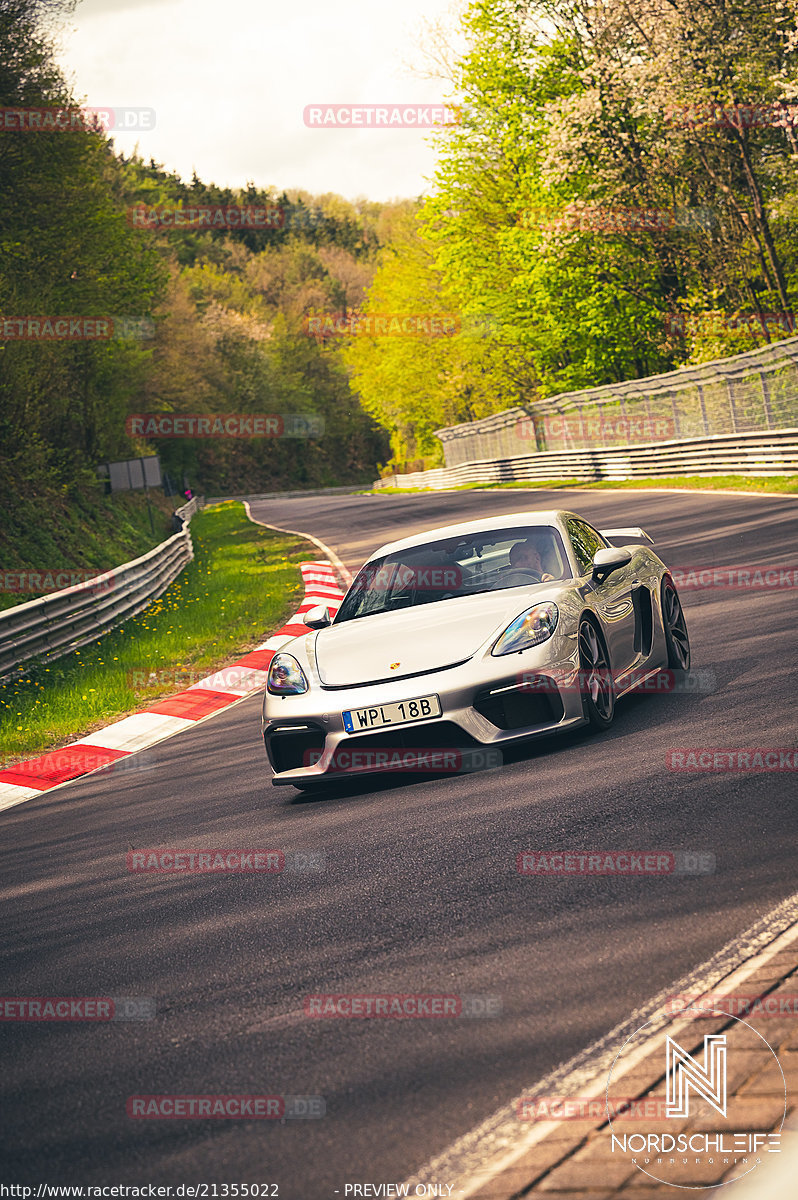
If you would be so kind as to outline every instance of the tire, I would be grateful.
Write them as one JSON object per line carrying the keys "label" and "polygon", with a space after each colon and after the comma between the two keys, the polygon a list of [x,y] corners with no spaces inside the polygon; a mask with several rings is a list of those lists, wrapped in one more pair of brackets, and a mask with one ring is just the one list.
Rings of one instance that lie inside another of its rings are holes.
{"label": "tire", "polygon": [[690,668],[691,657],[689,639],[685,618],[677,591],[672,579],[667,576],[662,579],[661,594],[662,620],[668,658],[668,667],[674,670],[686,671]]}
{"label": "tire", "polygon": [[584,616],[580,621],[578,635],[579,664],[583,711],[589,726],[595,730],[606,730],[613,722],[615,711],[615,687],[608,655],[603,637],[592,620]]}

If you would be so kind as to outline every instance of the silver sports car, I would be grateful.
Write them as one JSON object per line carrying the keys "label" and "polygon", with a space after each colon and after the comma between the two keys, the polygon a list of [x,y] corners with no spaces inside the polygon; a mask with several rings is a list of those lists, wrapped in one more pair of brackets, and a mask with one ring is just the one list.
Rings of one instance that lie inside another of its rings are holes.
{"label": "silver sports car", "polygon": [[359,571],[334,617],[324,605],[308,611],[304,619],[310,631],[287,643],[271,660],[263,706],[263,735],[276,783],[307,789],[340,776],[397,769],[457,769],[462,758],[526,739],[551,735],[586,724],[605,730],[612,722],[618,697],[659,677],[668,679],[690,667],[687,627],[677,591],[668,569],[647,544],[652,540],[639,528],[598,531],[571,511],[526,511],[442,527],[383,546]]}

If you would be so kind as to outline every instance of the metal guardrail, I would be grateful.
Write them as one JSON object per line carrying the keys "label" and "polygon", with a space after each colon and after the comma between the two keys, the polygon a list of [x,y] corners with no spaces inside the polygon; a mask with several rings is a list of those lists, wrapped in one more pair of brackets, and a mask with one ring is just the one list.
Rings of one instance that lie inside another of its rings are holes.
{"label": "metal guardrail", "polygon": [[146,554],[89,580],[0,612],[0,680],[9,676],[18,666],[34,658],[55,659],[87,645],[145,608],[163,592],[194,556],[188,521],[203,504],[197,497],[175,511],[186,523],[184,528]]}
{"label": "metal guardrail", "polygon": [[375,481],[375,489],[387,487],[445,489],[471,483],[575,479],[583,482],[692,475],[708,476],[730,474],[768,476],[798,473],[798,428],[760,432],[601,449],[586,449],[563,452],[544,452],[506,458],[495,458],[424,471],[391,476]]}
{"label": "metal guardrail", "polygon": [[447,468],[476,461],[492,461],[544,452],[610,448],[751,433],[766,433],[798,426],[798,337],[790,337],[759,349],[649,377],[554,395],[477,420],[435,431],[442,442]]}
{"label": "metal guardrail", "polygon": [[191,500],[184,505],[175,510],[174,516],[179,518],[184,522],[188,523],[193,515],[201,509],[205,503],[204,498],[193,496]]}

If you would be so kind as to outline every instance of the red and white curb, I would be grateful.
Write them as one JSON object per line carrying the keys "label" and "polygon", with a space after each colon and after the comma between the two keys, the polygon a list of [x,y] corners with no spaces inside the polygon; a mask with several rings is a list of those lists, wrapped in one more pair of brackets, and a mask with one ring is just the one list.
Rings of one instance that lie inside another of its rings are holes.
{"label": "red and white curb", "polygon": [[71,780],[104,767],[174,735],[264,687],[270,662],[276,651],[294,637],[310,632],[301,617],[310,609],[322,603],[335,613],[344,595],[329,560],[299,563],[306,591],[300,607],[284,626],[244,657],[204,678],[184,691],[158,701],[148,708],[125,718],[60,749],[0,771],[0,810],[7,809]]}

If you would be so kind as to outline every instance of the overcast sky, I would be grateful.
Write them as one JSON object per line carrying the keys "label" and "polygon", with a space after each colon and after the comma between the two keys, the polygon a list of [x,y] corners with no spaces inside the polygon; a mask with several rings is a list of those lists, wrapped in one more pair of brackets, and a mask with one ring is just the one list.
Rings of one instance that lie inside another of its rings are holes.
{"label": "overcast sky", "polygon": [[250,179],[258,186],[299,187],[314,193],[333,191],[352,199],[363,196],[376,201],[426,192],[435,161],[428,134],[411,129],[306,128],[302,118],[305,105],[331,103],[441,103],[446,86],[411,69],[426,66],[417,42],[424,37],[423,19],[447,19],[457,0],[404,0],[400,6],[373,0],[302,0],[81,0],[61,36],[60,60],[79,100],[96,107],[138,106],[155,109],[155,127],[149,132],[114,136],[117,147],[127,153],[138,143],[139,153],[190,179],[194,168],[202,181],[241,187]]}

